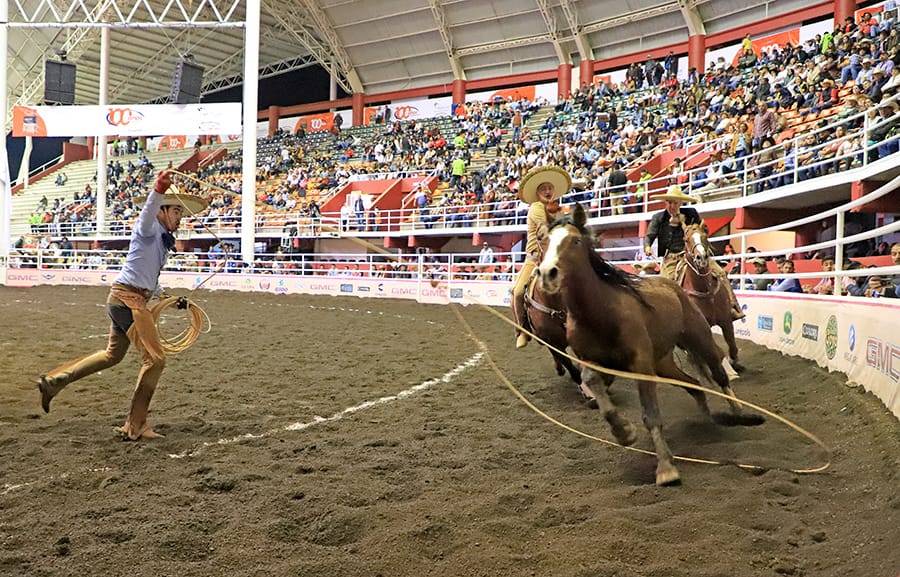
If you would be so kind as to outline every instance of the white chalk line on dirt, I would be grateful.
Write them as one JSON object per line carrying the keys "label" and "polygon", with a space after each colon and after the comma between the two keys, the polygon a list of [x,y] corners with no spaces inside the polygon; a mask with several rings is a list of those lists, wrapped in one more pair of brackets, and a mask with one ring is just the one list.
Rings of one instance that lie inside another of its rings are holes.
{"label": "white chalk line on dirt", "polygon": [[[479,364],[484,356],[484,352],[477,352],[466,360],[439,377],[430,379],[406,389],[394,395],[389,395],[348,407],[328,417],[314,416],[313,420],[305,422],[296,422],[277,429],[273,429],[259,433],[248,433],[233,437],[220,439],[214,442],[206,442],[190,450],[168,455],[171,459],[181,459],[195,456],[208,447],[228,445],[247,440],[265,438],[279,433],[301,431],[321,424],[338,421],[346,417],[367,409],[405,399],[440,384],[446,384],[465,371]],[[98,467],[79,471],[62,473],[58,475],[16,484],[4,484],[0,492],[0,496],[44,482],[66,479],[80,473],[90,473],[110,471],[110,467]]]}
{"label": "white chalk line on dirt", "polygon": [[[208,447],[233,444],[241,441],[262,438],[286,431],[300,431],[324,423],[337,421],[355,413],[372,407],[404,399],[439,384],[445,384],[466,370],[479,364],[485,352],[478,352],[440,377],[428,380],[404,390],[396,394],[383,397],[346,408],[328,417],[314,416],[313,420],[308,422],[296,422],[281,428],[257,433],[248,433],[235,437],[219,439],[215,442],[205,442],[194,449],[175,454],[169,454],[169,458],[180,459],[195,456]],[[109,467],[100,467],[71,472],[67,472],[37,480],[15,484],[4,484],[0,491],[0,496],[4,496],[14,491],[30,487],[39,483],[68,478],[74,474],[110,471]],[[309,309],[327,311],[340,311],[398,318],[423,322],[430,325],[439,326],[443,323],[397,314],[393,314],[376,311],[343,307],[307,305]],[[83,338],[87,339],[108,336],[104,335],[91,335]],[[282,306],[279,304],[270,306]]]}
{"label": "white chalk line on dirt", "polygon": [[209,447],[234,444],[243,441],[263,438],[283,432],[292,432],[301,431],[320,424],[338,421],[355,413],[371,408],[407,398],[439,384],[447,383],[466,370],[479,364],[484,356],[484,352],[478,352],[440,377],[428,380],[404,390],[394,395],[389,395],[348,407],[328,417],[314,416],[313,420],[305,422],[299,421],[277,429],[272,429],[259,433],[248,433],[211,442],[205,442],[193,449],[167,455],[171,458],[178,459],[196,456],[205,449]]}
{"label": "white chalk line on dirt", "polygon": [[80,471],[76,471],[75,473],[67,472],[55,476],[51,475],[43,479],[16,484],[5,484],[0,492],[0,496],[3,496],[11,492],[29,487],[41,482],[51,482],[55,480],[63,480],[79,473],[94,473],[111,471],[111,468],[107,467],[100,467],[98,468],[90,468]]}

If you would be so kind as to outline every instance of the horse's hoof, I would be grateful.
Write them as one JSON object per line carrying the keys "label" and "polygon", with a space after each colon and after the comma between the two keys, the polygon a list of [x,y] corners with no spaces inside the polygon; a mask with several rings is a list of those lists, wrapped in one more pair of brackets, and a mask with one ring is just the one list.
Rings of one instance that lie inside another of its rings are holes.
{"label": "horse's hoof", "polygon": [[731,363],[734,370],[739,373],[743,373],[746,369],[746,367],[735,360],[732,360]]}
{"label": "horse's hoof", "polygon": [[634,426],[629,423],[627,423],[620,427],[613,427],[613,433],[619,443],[624,446],[631,446],[637,441],[637,435]]}
{"label": "horse's hoof", "polygon": [[595,410],[599,409],[599,404],[596,398],[590,398],[585,400],[588,407],[589,408]]}
{"label": "horse's hoof", "polygon": [[556,365],[556,372],[558,376],[562,376],[566,373],[565,372],[564,368],[560,365]]}
{"label": "horse's hoof", "polygon": [[678,469],[671,465],[668,467],[663,469],[657,468],[656,477],[656,486],[673,486],[681,484],[680,475]]}

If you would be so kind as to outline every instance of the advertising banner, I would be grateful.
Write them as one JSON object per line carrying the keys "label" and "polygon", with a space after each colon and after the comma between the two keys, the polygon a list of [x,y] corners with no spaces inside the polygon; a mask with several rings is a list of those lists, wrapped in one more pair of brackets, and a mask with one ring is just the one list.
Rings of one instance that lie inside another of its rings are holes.
{"label": "advertising banner", "polygon": [[451,112],[452,98],[448,96],[430,99],[410,99],[393,101],[390,106],[392,110],[392,118],[398,120],[410,120],[430,118],[444,116],[450,116]]}
{"label": "advertising banner", "polygon": [[[265,292],[275,294],[306,294],[336,296],[355,296],[365,298],[387,298],[415,300],[422,303],[445,304],[452,302],[463,304],[479,303],[494,306],[509,306],[511,284],[502,282],[472,281],[447,283],[443,282],[434,287],[430,282],[408,279],[388,279],[361,277],[248,274],[218,274],[207,280],[209,272],[186,272],[164,271],[160,278],[160,285],[167,288],[190,290],[204,282],[203,289],[214,290],[232,290],[248,292]],[[6,270],[6,286],[27,287],[41,285],[63,285],[96,286],[111,285],[119,271],[10,268]]]}
{"label": "advertising banner", "polygon": [[[756,38],[750,38],[754,52],[758,55],[766,48],[773,45],[784,45],[788,43],[795,45],[799,44],[801,36],[800,26]],[[717,61],[718,57],[723,57],[726,62],[735,67],[738,62],[741,43],[737,43],[726,47],[706,52],[705,60],[707,67],[711,64]]]}
{"label": "advertising banner", "polygon": [[327,112],[317,114],[301,116],[295,119],[293,125],[291,132],[296,134],[302,126],[308,132],[326,132],[331,130],[334,125],[334,113]]}
{"label": "advertising banner", "polygon": [[54,137],[79,136],[141,136],[195,134],[237,134],[242,132],[241,103],[211,103],[207,104],[116,105],[64,106],[15,106],[13,110],[13,136]]}
{"label": "advertising banner", "polygon": [[736,336],[749,339],[757,343],[784,353],[813,360],[820,366],[847,374],[849,382],[861,385],[880,399],[894,415],[900,418],[900,334],[895,330],[900,324],[900,303],[891,299],[863,299],[856,297],[836,297],[805,295],[760,293],[745,291],[738,296],[748,317],[734,324]]}

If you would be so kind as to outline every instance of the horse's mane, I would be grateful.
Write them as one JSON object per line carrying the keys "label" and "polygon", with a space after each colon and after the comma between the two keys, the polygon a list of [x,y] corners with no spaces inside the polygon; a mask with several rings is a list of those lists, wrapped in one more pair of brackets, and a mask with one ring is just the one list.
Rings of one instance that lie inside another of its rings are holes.
{"label": "horse's mane", "polygon": [[554,221],[550,228],[551,230],[558,226],[571,225],[578,229],[587,245],[590,265],[597,276],[602,282],[627,291],[646,307],[653,308],[638,289],[638,285],[641,279],[636,275],[625,271],[612,265],[600,256],[594,248],[593,240],[587,230],[575,223],[573,217],[567,214]]}

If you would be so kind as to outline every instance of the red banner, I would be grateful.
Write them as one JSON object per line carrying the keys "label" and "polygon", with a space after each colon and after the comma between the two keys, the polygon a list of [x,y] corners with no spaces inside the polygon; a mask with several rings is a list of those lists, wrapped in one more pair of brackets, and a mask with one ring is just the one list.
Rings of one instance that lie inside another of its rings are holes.
{"label": "red banner", "polygon": [[302,126],[307,132],[321,132],[331,130],[334,125],[334,114],[329,112],[304,116],[299,117],[294,127],[295,134]]}
{"label": "red banner", "polygon": [[165,136],[160,139],[157,148],[158,151],[169,150],[184,149],[188,147],[188,141],[187,136]]}
{"label": "red banner", "polygon": [[528,86],[498,90],[491,95],[490,101],[494,101],[500,99],[506,100],[513,99],[511,100],[527,99],[533,101],[535,98],[535,87],[534,85]]}
{"label": "red banner", "polygon": [[592,78],[593,85],[598,85],[602,83],[605,84],[609,84],[611,81],[611,75],[606,74],[604,75],[598,75],[594,74]]}
{"label": "red banner", "polygon": [[[764,49],[774,45],[783,46],[789,43],[795,46],[800,44],[800,28],[793,29],[765,36],[751,40],[753,52],[759,57]],[[736,67],[742,54],[742,50],[738,50],[734,57],[732,64]]]}
{"label": "red banner", "polygon": [[363,124],[367,125],[374,124],[375,118],[379,111],[383,109],[383,106],[379,107],[364,107],[364,113]]}
{"label": "red banner", "polygon": [[859,9],[855,11],[854,16],[855,22],[860,23],[863,15],[866,13],[868,13],[873,16],[883,11],[885,6],[882,3],[882,5]]}

